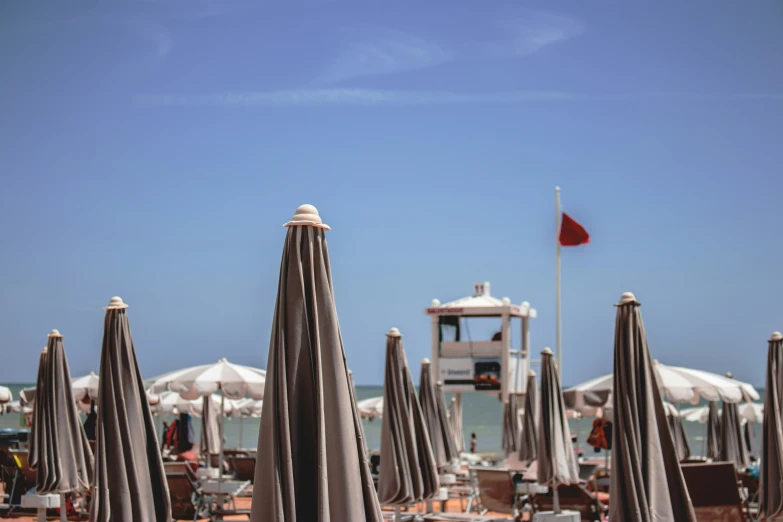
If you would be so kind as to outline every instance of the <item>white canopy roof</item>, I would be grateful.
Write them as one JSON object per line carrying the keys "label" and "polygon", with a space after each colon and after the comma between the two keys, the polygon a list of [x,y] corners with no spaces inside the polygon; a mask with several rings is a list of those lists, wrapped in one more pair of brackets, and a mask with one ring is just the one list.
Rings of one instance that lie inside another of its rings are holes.
{"label": "white canopy roof", "polygon": [[357,408],[361,418],[369,420],[373,420],[377,418],[381,418],[383,414],[383,396],[365,399],[357,402]]}
{"label": "white canopy roof", "polygon": [[0,386],[0,404],[11,402],[13,398],[12,394],[9,388],[2,386]]}
{"label": "white canopy roof", "polygon": [[[156,415],[178,415],[184,413],[198,417],[202,416],[203,406],[203,397],[191,400],[185,399],[177,393],[169,391],[165,391],[155,396],[156,399],[151,407],[152,413]],[[210,396],[214,408],[219,412],[221,396],[214,394]],[[233,401],[228,400],[224,402],[226,415],[229,415],[233,409]]]}
{"label": "white canopy roof", "polygon": [[[703,371],[665,365],[654,360],[654,369],[659,386],[668,400],[673,403],[683,403],[698,404],[700,397],[711,401],[720,400],[731,403],[759,400],[760,396],[753,386],[733,379]],[[564,390],[564,397],[569,408],[579,411],[583,408],[603,406],[610,402],[613,383],[613,374],[608,374]]]}
{"label": "white canopy roof", "polygon": [[[763,403],[752,403],[747,403],[739,407],[739,412],[741,419],[751,422],[763,423]],[[709,411],[707,406],[702,406],[682,410],[681,414],[684,420],[693,422],[706,423],[708,418]]]}
{"label": "white canopy roof", "polygon": [[265,371],[257,368],[232,364],[224,358],[216,363],[187,368],[165,374],[155,379],[150,388],[151,393],[160,393],[167,389],[178,393],[187,399],[195,399],[199,397],[212,394],[220,390],[227,397],[233,399],[239,399],[249,396],[255,399],[263,399],[265,383]]}
{"label": "white canopy roof", "polygon": [[529,303],[524,302],[520,305],[511,304],[510,299],[506,297],[499,299],[490,295],[490,282],[474,284],[474,292],[472,296],[464,297],[441,305],[440,300],[434,299],[431,306],[425,309],[425,313],[429,315],[487,316],[499,317],[505,313],[511,316],[520,317],[536,317],[536,311],[530,307]]}
{"label": "white canopy roof", "polygon": [[94,372],[90,372],[90,374],[82,377],[76,378],[71,380],[73,395],[76,402],[81,401],[98,400],[98,392],[99,378]]}

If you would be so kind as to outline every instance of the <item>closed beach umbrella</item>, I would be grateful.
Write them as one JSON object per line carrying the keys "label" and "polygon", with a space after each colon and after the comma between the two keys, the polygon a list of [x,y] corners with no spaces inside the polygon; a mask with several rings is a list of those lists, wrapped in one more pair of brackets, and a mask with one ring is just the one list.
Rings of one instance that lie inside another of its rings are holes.
{"label": "closed beach umbrella", "polygon": [[552,487],[554,492],[554,513],[560,513],[557,494],[557,484],[575,484],[579,482],[578,464],[572,447],[571,436],[566,415],[566,408],[562,394],[558,370],[552,352],[548,347],[542,351],[541,370],[541,397],[538,426],[539,445],[537,455],[537,463],[538,483]]}
{"label": "closed beach umbrella", "polygon": [[657,385],[638,302],[632,293],[624,293],[617,308],[614,348],[613,417],[613,443],[610,490],[612,497],[609,510],[609,520],[620,522],[651,522],[661,520],[676,522],[695,522],[696,518],[667,422],[662,398]]}
{"label": "closed beach umbrella", "polygon": [[[28,407],[33,408],[32,423],[29,439],[29,461],[31,468],[35,470],[39,468],[39,455],[44,456],[38,449],[38,427],[43,428],[46,424],[44,412],[43,408],[35,408],[35,400],[36,390],[45,388],[48,353],[48,346],[45,346],[40,354],[36,383],[36,387],[23,389],[21,394],[21,405]],[[41,465],[47,465],[43,461]]]}
{"label": "closed beach umbrella", "polygon": [[505,455],[508,456],[513,453],[517,453],[517,442],[519,434],[518,411],[519,411],[517,395],[512,393],[508,395],[508,399],[504,405],[503,412],[502,429],[503,427],[501,444]]}
{"label": "closed beach umbrella", "polygon": [[[718,460],[732,462],[738,470],[744,470],[749,464],[749,458],[746,446],[743,439],[743,433],[742,426],[737,404],[723,402],[720,427],[719,453]],[[729,373],[726,377],[730,377]]]}
{"label": "closed beach umbrella", "polygon": [[220,454],[221,443],[217,409],[213,403],[213,395],[202,397],[200,445],[199,448],[202,456],[205,456],[209,467],[211,467],[211,456]]}
{"label": "closed beach umbrella", "polygon": [[456,450],[446,416],[445,405],[439,405],[439,396],[432,378],[430,359],[424,359],[421,364],[419,391],[419,399],[436,464],[439,468],[445,465],[457,457]]}
{"label": "closed beach umbrella", "polygon": [[337,522],[358,521],[381,522],[382,515],[365,455],[357,412],[348,378],[348,369],[335,306],[333,284],[325,233],[330,228],[323,224],[314,206],[302,205],[289,223],[282,255],[278,289],[270,342],[253,493],[251,522]]}
{"label": "closed beach umbrella", "polygon": [[720,454],[719,439],[720,429],[720,417],[718,411],[718,401],[709,401],[707,420],[707,433],[706,440],[707,448],[706,457],[710,459],[717,460]]}
{"label": "closed beach umbrella", "polygon": [[417,398],[407,363],[400,332],[393,327],[387,335],[384,381],[384,410],[381,429],[380,460],[380,469],[378,483],[378,496],[382,504],[400,506],[429,499],[438,491],[439,482],[435,460],[427,432],[423,413]]}
{"label": "closed beach umbrella", "polygon": [[524,407],[523,424],[520,442],[518,457],[520,461],[530,461],[535,460],[537,455],[538,439],[537,423],[538,413],[538,407],[536,383],[536,374],[531,370],[528,375],[526,393]]}
{"label": "closed beach umbrella", "polygon": [[765,391],[761,455],[760,462],[759,514],[762,520],[783,520],[783,337],[780,332],[774,332],[769,341]]}
{"label": "closed beach umbrella", "polygon": [[459,453],[464,452],[465,448],[464,441],[461,401],[458,401],[456,397],[452,397],[449,408],[449,421],[454,437],[456,448]]}
{"label": "closed beach umbrella", "polygon": [[667,420],[671,432],[679,462],[681,462],[687,459],[692,455],[683,424],[683,420],[675,410],[673,413],[668,415]]}
{"label": "closed beach umbrella", "polygon": [[141,374],[139,370],[127,315],[127,307],[119,297],[112,297],[106,309],[100,367],[100,384],[97,404],[98,412],[95,476],[90,511],[90,522],[169,522],[171,518],[169,491],[152,417]]}
{"label": "closed beach umbrella", "polygon": [[450,462],[459,459],[459,450],[457,446],[456,437],[451,425],[445,395],[443,388],[442,382],[438,381],[436,384],[436,396],[440,419],[440,423],[444,430],[444,438],[451,454]]}
{"label": "closed beach umbrella", "polygon": [[[52,330],[49,336],[46,354],[40,358],[45,367],[40,371],[35,404],[35,419],[33,427],[35,438],[31,460],[37,470],[36,489],[39,494],[63,494],[73,492],[83,492],[89,490],[93,464],[92,454],[80,420],[78,411],[72,394],[70,373],[63,346],[62,337],[57,330]],[[65,510],[61,508],[61,519],[65,520]]]}

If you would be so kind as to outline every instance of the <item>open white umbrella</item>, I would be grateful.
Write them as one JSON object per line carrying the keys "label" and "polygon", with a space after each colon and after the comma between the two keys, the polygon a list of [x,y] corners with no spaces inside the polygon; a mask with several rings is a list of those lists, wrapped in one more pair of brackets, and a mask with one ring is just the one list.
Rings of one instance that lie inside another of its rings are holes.
{"label": "open white umbrella", "polygon": [[[263,399],[266,372],[260,369],[232,364],[224,358],[213,364],[203,365],[171,372],[155,379],[150,389],[154,393],[159,393],[167,388],[171,391],[179,394],[182,398],[191,400],[221,392],[221,402],[219,411],[220,433],[219,441],[224,440],[224,418],[226,414],[226,408],[225,399],[240,399],[249,396],[254,399]],[[219,481],[223,481],[223,445],[221,442],[219,456]]]}
{"label": "open white umbrella", "polygon": [[[669,402],[697,404],[701,398],[711,401],[721,400],[728,403],[759,400],[760,396],[752,385],[700,370],[669,366],[653,361],[653,367],[659,388]],[[576,411],[583,412],[585,408],[603,407],[611,402],[613,374],[608,374],[588,381],[568,389],[563,392],[567,407]]]}
{"label": "open white umbrella", "polygon": [[71,380],[71,385],[74,398],[77,401],[87,402],[98,399],[98,395],[99,377],[94,372],[90,372],[90,374],[85,376],[76,378]]}
{"label": "open white umbrella", "polygon": [[13,396],[9,388],[8,388],[4,386],[0,386],[0,404],[3,404],[11,402],[13,400]]}
{"label": "open white umbrella", "polygon": [[224,358],[216,363],[187,368],[165,374],[154,379],[150,388],[151,393],[160,393],[168,389],[178,393],[186,399],[195,399],[221,391],[226,398],[233,399],[240,399],[248,396],[255,399],[263,399],[266,373],[264,370],[247,366],[237,365],[229,362]]}
{"label": "open white umbrella", "polygon": [[361,418],[371,421],[383,417],[383,396],[378,397],[374,397],[362,400],[357,403],[357,408]]}
{"label": "open white umbrella", "polygon": [[25,414],[29,414],[33,412],[32,408],[28,406],[23,406],[19,400],[15,400],[7,403],[2,406],[4,414],[15,413]]}

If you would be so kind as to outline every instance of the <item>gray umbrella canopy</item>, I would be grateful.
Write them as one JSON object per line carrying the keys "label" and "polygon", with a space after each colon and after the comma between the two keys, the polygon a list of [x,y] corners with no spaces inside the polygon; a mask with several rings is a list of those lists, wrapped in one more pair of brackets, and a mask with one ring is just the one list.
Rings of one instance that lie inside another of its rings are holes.
{"label": "gray umbrella canopy", "polygon": [[706,443],[707,443],[706,457],[714,460],[718,460],[720,451],[719,446],[720,422],[720,417],[718,411],[718,401],[710,401],[708,406],[707,429]]}
{"label": "gray umbrella canopy", "polygon": [[683,425],[682,418],[678,415],[669,415],[667,419],[674,443],[679,462],[681,462],[687,459],[691,456],[691,451]]}
{"label": "gray umbrella canopy", "polygon": [[348,370],[334,300],[333,285],[325,233],[330,228],[323,224],[314,206],[302,205],[289,223],[283,250],[266,374],[251,517],[252,522],[303,522],[382,521],[382,516],[365,455],[358,416],[348,376]]}
{"label": "gray umbrella canopy", "polygon": [[524,408],[522,433],[521,434],[518,457],[519,461],[531,461],[536,459],[538,443],[538,433],[537,429],[538,407],[536,381],[536,376],[534,372],[530,371],[528,376]]}
{"label": "gray umbrella canopy", "polygon": [[[211,394],[202,398],[202,416],[201,423],[200,444],[199,448],[202,455],[218,455],[220,452],[221,439],[220,441],[220,430],[218,417],[219,413],[215,407]],[[211,459],[207,457],[207,462],[210,463]]]}
{"label": "gray umbrella canopy", "polygon": [[452,432],[454,436],[456,450],[460,453],[465,450],[463,429],[461,401],[458,401],[456,397],[452,397],[449,409],[449,421]]}
{"label": "gray umbrella canopy", "polygon": [[615,338],[613,383],[613,440],[611,484],[612,500],[609,513],[610,520],[628,522],[650,522],[659,520],[696,522],[696,518],[667,422],[663,403],[654,373],[638,302],[632,293],[624,293],[617,307]]}
{"label": "gray umbrella canopy", "polygon": [[428,359],[424,359],[421,364],[419,391],[419,399],[427,429],[436,465],[440,467],[447,464],[457,457],[456,449],[446,415],[445,404],[441,405],[431,373],[431,364]]}
{"label": "gray umbrella canopy", "polygon": [[[38,427],[45,426],[44,411],[42,408],[37,408],[33,407],[32,420],[32,428],[29,437],[29,462],[32,469],[39,469],[39,456],[43,454],[38,450]],[[45,374],[48,356],[48,346],[42,350],[39,359],[39,363],[36,383],[36,387],[31,389],[29,388],[22,391],[21,396],[20,403],[24,406],[34,405],[35,395],[36,389],[44,389],[46,380]]]}
{"label": "gray umbrella canopy", "polygon": [[98,416],[96,435],[95,476],[90,512],[90,522],[169,522],[171,518],[169,491],[152,417],[142,377],[139,370],[127,315],[127,307],[119,297],[113,297],[106,309],[101,357],[99,395],[97,400]]}
{"label": "gray umbrella canopy", "polygon": [[508,456],[518,451],[519,427],[518,416],[519,408],[517,395],[512,392],[508,397],[503,409],[502,434],[502,439],[501,441],[503,450],[506,456]]}
{"label": "gray umbrella canopy", "polygon": [[435,460],[421,407],[417,398],[407,363],[400,333],[393,327],[387,335],[384,386],[384,407],[381,430],[380,461],[380,470],[378,482],[378,495],[381,503],[388,505],[403,505],[431,498],[439,490],[439,482]]}
{"label": "gray umbrella canopy", "polygon": [[780,332],[774,332],[769,341],[763,416],[762,446],[760,458],[760,471],[759,510],[762,520],[783,520],[783,337]]}
{"label": "gray umbrella canopy", "polygon": [[541,369],[541,393],[538,429],[539,444],[537,454],[537,463],[538,483],[543,485],[568,484],[575,484],[579,482],[578,464],[572,446],[571,437],[566,414],[566,408],[563,397],[557,368],[551,349],[547,348],[542,352]]}
{"label": "gray umbrella canopy", "polygon": [[[741,422],[741,418],[738,411],[738,404],[734,403],[728,403],[724,401],[722,406],[722,410],[720,428],[719,455],[718,460],[733,462],[738,470],[744,470],[749,464],[749,457],[743,437],[743,432]],[[731,378],[731,373],[725,376]]]}
{"label": "gray umbrella canopy", "polygon": [[445,394],[443,390],[442,382],[438,381],[436,384],[436,396],[441,426],[443,427],[444,432],[443,436],[448,448],[450,455],[449,462],[459,459],[459,450],[457,446],[456,436],[449,419],[449,413],[446,404]]}
{"label": "gray umbrella canopy", "polygon": [[89,489],[93,470],[92,452],[81,424],[78,410],[72,394],[70,373],[63,346],[62,337],[57,330],[53,330],[49,335],[46,352],[42,353],[34,412],[34,442],[31,446],[31,465],[37,470],[36,489],[39,494],[54,493],[83,492]]}
{"label": "gray umbrella canopy", "polygon": [[[348,375],[350,387],[352,404],[354,405],[355,414],[359,415],[357,404],[356,395],[356,390],[353,375],[351,370],[348,370]],[[366,440],[366,435],[363,428],[363,424],[359,418],[358,424],[358,432],[361,439],[361,447],[363,448],[365,456],[368,452]]]}

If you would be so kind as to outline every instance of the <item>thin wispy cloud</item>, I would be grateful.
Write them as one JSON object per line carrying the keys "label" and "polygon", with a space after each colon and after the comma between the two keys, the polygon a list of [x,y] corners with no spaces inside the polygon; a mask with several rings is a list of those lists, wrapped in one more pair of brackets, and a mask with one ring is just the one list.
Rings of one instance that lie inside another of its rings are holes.
{"label": "thin wispy cloud", "polygon": [[338,49],[333,58],[327,60],[322,72],[315,80],[320,84],[332,84],[363,77],[385,75],[422,70],[457,61],[495,60],[530,55],[548,46],[577,36],[584,31],[582,24],[572,18],[551,13],[527,9],[521,9],[503,17],[472,21],[478,27],[483,27],[488,37],[479,37],[474,39],[461,33],[457,40],[434,36],[423,37],[410,32],[390,31],[365,37],[366,31],[360,31],[358,35],[348,35],[351,39],[350,43]]}
{"label": "thin wispy cloud", "polygon": [[222,93],[199,95],[158,95],[152,94],[138,96],[135,101],[141,107],[212,107],[233,108],[302,107],[401,106],[492,104],[517,104],[539,102],[609,102],[653,100],[657,99],[719,101],[768,100],[783,101],[783,93],[646,93],[591,94],[560,91],[523,91],[488,93],[462,93],[443,91],[419,91],[335,88],[274,91]]}
{"label": "thin wispy cloud", "polygon": [[320,83],[334,83],[358,77],[391,74],[428,68],[448,62],[454,58],[454,52],[432,41],[403,32],[388,32],[383,35],[350,44],[325,66],[323,73],[316,79]]}
{"label": "thin wispy cloud", "polygon": [[489,54],[497,57],[522,56],[533,54],[548,46],[562,42],[578,36],[584,32],[584,26],[575,19],[557,14],[531,10],[522,10],[519,14],[505,19],[497,24],[502,34],[508,35],[507,40],[500,41],[489,44],[486,48]]}

